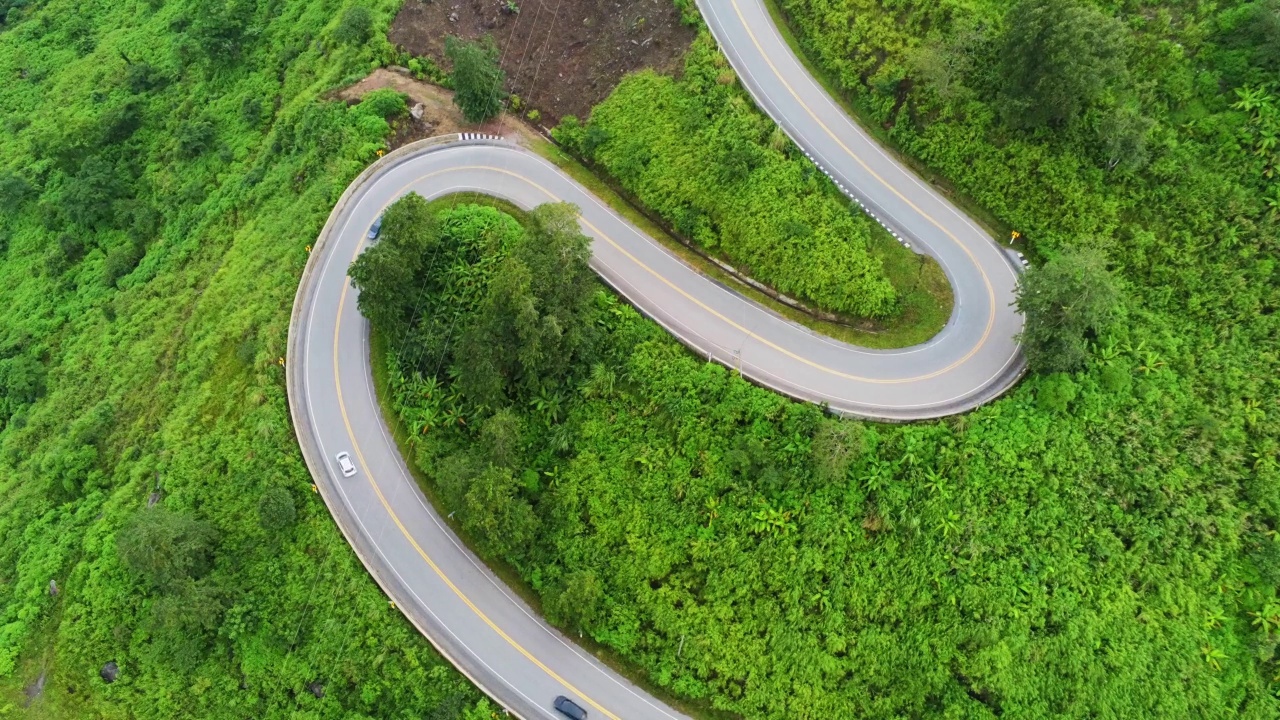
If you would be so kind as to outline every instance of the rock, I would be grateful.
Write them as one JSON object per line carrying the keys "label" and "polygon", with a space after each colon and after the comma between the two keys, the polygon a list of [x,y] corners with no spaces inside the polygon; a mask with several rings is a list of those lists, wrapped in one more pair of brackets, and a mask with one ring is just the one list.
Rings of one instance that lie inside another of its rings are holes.
{"label": "rock", "polygon": [[23,707],[30,707],[31,704],[42,695],[46,683],[47,675],[47,670],[42,670],[38,678],[24,689],[24,693],[27,697]]}
{"label": "rock", "polygon": [[319,699],[324,697],[324,686],[318,682],[313,682],[307,685],[308,691]]}
{"label": "rock", "polygon": [[401,75],[410,76],[412,75],[411,71],[406,67],[401,66],[397,65],[388,66],[388,70],[397,73]]}
{"label": "rock", "polygon": [[147,502],[147,507],[150,508],[154,506],[159,502],[162,497],[162,494],[160,490],[156,490],[149,494]]}
{"label": "rock", "polygon": [[426,109],[422,103],[417,103],[410,108],[410,114],[413,119],[418,121],[422,120]]}
{"label": "rock", "polygon": [[458,21],[459,17],[457,12],[451,12],[447,20],[451,23],[455,23]]}
{"label": "rock", "polygon": [[119,669],[116,661],[112,660],[105,664],[100,671],[100,677],[107,683],[113,683],[117,678],[119,673]]}
{"label": "rock", "polygon": [[49,585],[49,592],[52,597],[57,597],[59,593],[59,588],[56,582],[56,579],[51,579]]}

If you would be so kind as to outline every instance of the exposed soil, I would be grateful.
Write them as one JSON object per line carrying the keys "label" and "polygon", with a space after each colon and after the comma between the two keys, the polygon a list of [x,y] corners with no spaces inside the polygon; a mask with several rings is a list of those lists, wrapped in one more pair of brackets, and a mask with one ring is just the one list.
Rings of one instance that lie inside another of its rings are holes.
{"label": "exposed soil", "polygon": [[47,670],[42,670],[36,680],[24,688],[24,694],[26,699],[23,707],[29,707],[34,702],[42,696],[46,684],[47,674]]}
{"label": "exposed soil", "polygon": [[680,70],[682,57],[694,37],[694,31],[680,23],[680,15],[670,0],[511,0],[406,0],[387,36],[414,55],[430,57],[447,70],[443,41],[448,34],[471,40],[490,35],[499,47],[501,65],[507,75],[507,90],[521,98],[525,107],[539,109],[544,126],[553,126],[562,116],[572,114],[585,119],[592,106],[604,99],[624,74],[646,67],[670,73]]}
{"label": "exposed soil", "polygon": [[463,131],[499,135],[514,141],[520,141],[527,135],[536,135],[535,131],[506,113],[480,125],[467,123],[452,101],[452,92],[435,85],[413,79],[404,72],[393,69],[378,69],[359,82],[339,91],[336,97],[349,103],[358,102],[366,93],[383,88],[391,88],[407,96],[410,107],[422,104],[422,118],[417,120],[410,116],[395,120],[392,124],[393,133],[389,141],[390,148],[394,149],[419,139]]}

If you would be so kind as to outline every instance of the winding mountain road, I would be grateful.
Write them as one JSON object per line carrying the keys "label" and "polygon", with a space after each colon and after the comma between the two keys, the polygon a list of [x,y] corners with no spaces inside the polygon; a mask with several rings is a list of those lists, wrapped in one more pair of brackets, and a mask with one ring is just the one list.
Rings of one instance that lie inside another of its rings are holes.
{"label": "winding mountain road", "polygon": [[[800,399],[824,403],[843,414],[898,420],[934,417],[968,410],[1008,389],[1022,372],[1023,362],[1015,338],[1022,320],[1010,306],[1017,273],[1012,259],[972,222],[868,138],[807,73],[779,35],[760,0],[698,0],[704,16],[740,78],[759,103],[844,191],[913,247],[938,259],[953,287],[956,309],[944,330],[927,344],[896,351],[871,351],[836,342],[790,322],[697,273],[554,166],[527,150],[494,138],[453,136],[407,145],[376,162],[351,184],[333,211],[310,256],[293,306],[286,368],[291,412],[305,460],[327,505],[359,557],[395,604],[448,659],[507,710],[526,720],[561,717],[550,706],[555,695],[570,695],[595,718],[654,720],[685,717],[626,680],[544,622],[461,543],[422,495],[401,457],[380,412],[372,384],[367,326],[345,271],[365,245],[365,231],[392,201],[410,191],[431,198],[463,191],[484,192],[526,208],[553,201],[569,201],[580,207],[583,230],[593,238],[593,266],[605,281],[697,353],[740,370],[749,379]],[[343,479],[333,456],[350,451],[358,472]]]}

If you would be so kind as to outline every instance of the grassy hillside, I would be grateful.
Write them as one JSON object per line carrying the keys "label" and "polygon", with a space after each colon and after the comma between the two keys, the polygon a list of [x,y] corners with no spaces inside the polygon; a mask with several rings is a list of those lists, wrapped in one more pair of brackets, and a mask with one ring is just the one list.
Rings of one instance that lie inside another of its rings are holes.
{"label": "grassy hillside", "polygon": [[[1083,55],[1105,87],[1079,86],[1050,113],[1025,105],[1004,79],[1026,79],[1004,3],[895,4],[837,0],[786,5],[816,59],[903,148],[935,167],[1000,221],[1024,231],[1041,257],[1080,243],[1106,251],[1127,289],[1124,320],[1096,339],[1082,372],[1031,379],[995,405],[949,421],[888,427],[829,419],[694,358],[579,271],[568,276],[495,209],[454,210],[449,242],[512,294],[474,286],[394,349],[389,376],[419,463],[483,552],[510,562],[542,599],[550,618],[611,648],[672,692],[750,717],[1276,717],[1280,635],[1280,385],[1274,123],[1275,2],[1128,6],[1118,26],[1076,6],[1054,16],[1085,23],[1108,51]],[[30,717],[489,717],[489,706],[437,657],[368,580],[311,490],[288,425],[280,359],[293,291],[310,243],[345,183],[374,156],[400,103],[383,94],[352,110],[320,100],[322,93],[390,56],[376,32],[396,9],[387,1],[366,15],[334,2],[0,3],[0,246],[0,421],[0,681],[13,707],[42,673],[47,678]],[[643,121],[636,104],[614,99],[618,128]],[[576,249],[551,212],[538,232]],[[508,321],[518,294],[534,312],[528,328]],[[111,659],[122,672],[110,686],[96,674]],[[447,274],[428,293],[461,293]],[[503,241],[474,241],[488,227]]]}
{"label": "grassy hillside", "polygon": [[[260,717],[490,717],[486,702],[432,651],[368,578],[313,492],[288,421],[281,364],[290,306],[307,250],[344,185],[383,147],[388,115],[404,105],[384,94],[354,109],[321,100],[322,93],[381,61],[386,43],[373,38],[397,7],[381,1],[362,17],[339,2],[34,2],[9,9],[0,31],[0,291],[0,633],[0,673],[5,713],[28,702],[21,689],[44,676],[43,693],[24,714],[32,717],[229,718]],[[104,684],[97,672],[113,659],[121,670],[115,684]]]}
{"label": "grassy hillside", "polygon": [[[1085,5],[1033,0],[1008,9],[1004,4],[910,5],[836,1],[789,4],[818,58],[892,138],[941,172],[999,221],[1023,231],[1042,260],[1076,247],[1107,256],[1126,294],[1120,320],[1089,341],[1090,357],[1079,372],[1030,378],[1008,396],[971,414],[938,422],[889,427],[824,418],[816,409],[784,401],[686,353],[654,326],[603,292],[584,314],[596,333],[557,374],[529,387],[519,364],[505,366],[503,392],[474,397],[465,378],[478,361],[436,320],[389,358],[392,392],[407,426],[416,429],[415,459],[480,549],[513,565],[540,596],[550,618],[611,648],[672,692],[750,717],[1031,717],[1270,718],[1280,713],[1280,542],[1280,369],[1273,124],[1274,2],[1191,8],[1132,7],[1119,18]],[[644,124],[654,109],[613,97],[606,122]],[[484,302],[459,311],[458,332],[488,327]],[[1064,83],[1042,83],[1018,53],[1058,72]],[[644,76],[630,83],[663,92],[662,81]]]}

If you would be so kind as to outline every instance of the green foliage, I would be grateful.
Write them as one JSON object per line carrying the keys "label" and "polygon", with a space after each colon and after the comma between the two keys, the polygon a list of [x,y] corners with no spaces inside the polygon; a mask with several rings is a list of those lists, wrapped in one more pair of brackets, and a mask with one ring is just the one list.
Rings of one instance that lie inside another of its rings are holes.
{"label": "green foliage", "polygon": [[1072,401],[1076,399],[1079,388],[1068,375],[1061,373],[1054,373],[1046,378],[1040,383],[1037,395],[1037,401],[1040,407],[1051,412],[1065,412]]}
{"label": "green foliage", "polygon": [[497,47],[489,36],[483,41],[465,41],[449,35],[445,42],[445,52],[453,68],[450,78],[455,92],[453,101],[462,111],[467,122],[478,123],[497,116],[501,112],[505,75],[498,65]]}
{"label": "green foliage", "polygon": [[1251,2],[1229,4],[1216,19],[1215,27],[1210,26],[1214,36],[1214,44],[1210,49],[1215,64],[1232,85],[1260,84],[1274,79],[1280,71],[1280,3],[1276,0],[1256,0]]}
{"label": "green foliage", "polygon": [[268,489],[260,498],[258,504],[259,521],[262,527],[270,533],[276,533],[287,529],[293,525],[297,518],[297,512],[293,497],[287,488],[276,485]]}
{"label": "green foliage", "polygon": [[814,435],[811,445],[815,474],[819,480],[830,482],[844,482],[849,470],[859,455],[865,451],[862,444],[863,432],[858,424],[828,419],[823,421]]}
{"label": "green foliage", "polygon": [[527,230],[494,269],[488,283],[488,293],[459,339],[456,357],[459,387],[478,405],[497,408],[513,400],[534,398],[559,382],[592,341],[589,306],[596,289],[595,277],[588,265],[590,255],[589,240],[578,228],[577,209],[569,204],[544,205],[529,213]]}
{"label": "green foliage", "polygon": [[0,211],[7,213],[14,213],[20,204],[31,195],[31,188],[29,183],[21,176],[11,171],[0,172]]}
{"label": "green foliage", "polygon": [[78,224],[90,229],[102,229],[112,224],[117,218],[117,203],[131,193],[131,183],[122,162],[99,155],[87,157],[73,177],[61,177],[63,183],[62,194],[58,199],[59,209],[71,223]]}
{"label": "green foliage", "polygon": [[347,45],[365,43],[370,39],[373,33],[373,16],[369,8],[362,5],[355,5],[345,9],[334,32],[334,39],[341,44]]}
{"label": "green foliage", "polygon": [[576,118],[566,116],[555,132],[556,139],[598,164],[647,206],[671,223],[680,233],[710,251],[720,254],[756,279],[788,295],[803,299],[823,309],[864,317],[889,317],[899,310],[898,294],[886,278],[881,258],[870,252],[871,221],[851,208],[829,181],[787,143],[771,143],[775,127],[752,107],[708,35],[697,38],[687,58],[684,76],[678,80],[645,71],[624,79],[616,91],[592,112],[591,121],[584,129]]}
{"label": "green foliage", "polygon": [[[1126,319],[1097,340],[1063,412],[1041,406],[1064,380],[1038,377],[983,410],[947,421],[894,427],[830,420],[696,359],[610,294],[594,295],[596,338],[554,386],[484,413],[457,393],[453,342],[488,296],[487,279],[522,230],[493,208],[442,216],[440,253],[417,297],[444,297],[394,345],[393,395],[414,438],[414,457],[443,489],[447,467],[466,469],[442,500],[536,587],[556,618],[628,658],[669,691],[747,717],[1276,717],[1280,520],[1276,242],[1273,161],[1255,93],[1274,94],[1266,2],[1143,6],[1125,18],[1135,108],[1152,121],[1144,165],[1119,163],[1099,141],[1106,101],[1059,134],[1014,132],[993,105],[994,40],[954,42],[956,32],[1001,26],[1007,3],[783,2],[814,58],[906,152],[926,161],[1047,256],[1098,237],[1130,297]],[[280,366],[253,359],[283,356],[289,308],[306,251],[344,185],[385,146],[385,119],[318,98],[375,60],[372,44],[316,49],[337,7],[246,3],[76,4],[50,0],[9,14],[0,42],[0,166],[25,178],[24,204],[5,208],[0,366],[15,379],[0,440],[0,672],[12,704],[44,666],[51,680],[33,714],[108,717],[490,717],[494,712],[385,601],[318,502],[292,440]],[[208,574],[145,595],[117,549],[142,500],[162,478],[167,511],[215,528],[221,541]],[[969,49],[964,91],[941,99],[930,83],[913,83],[911,49],[926,44]],[[293,489],[298,522],[268,544],[256,512],[265,483]],[[101,284],[106,251],[137,235],[148,238],[142,262],[112,289]],[[182,122],[206,116],[226,149],[182,159],[174,151]],[[170,77],[131,104],[124,54]],[[592,122],[579,136],[586,154],[619,141]],[[736,171],[768,157],[712,146]],[[114,657],[128,680],[107,687],[93,678]],[[67,201],[88,186],[89,212]],[[635,105],[660,120],[667,110]],[[239,353],[246,337],[262,349]]]}
{"label": "green foliage", "polygon": [[[1264,114],[1254,50],[1224,48],[1216,29],[1254,17],[1252,4],[1151,6],[1124,17],[1123,56],[1133,82],[1123,97],[1096,96],[1058,133],[1007,124],[996,101],[1005,3],[893,5],[870,0],[784,1],[814,57],[896,141],[985,205],[997,221],[1019,228],[1042,259],[1022,287],[1047,279],[1058,295],[1042,317],[1068,326],[1073,372],[1037,376],[978,412],[940,422],[879,426],[824,417],[817,408],[790,403],[694,357],[611,295],[596,296],[598,339],[566,373],[576,391],[510,403],[499,416],[470,412],[450,366],[414,360],[449,336],[446,325],[426,325],[388,358],[392,401],[413,435],[413,457],[458,517],[476,511],[479,549],[509,563],[531,584],[553,620],[612,649],[670,692],[743,717],[1153,717],[1271,718],[1277,715],[1280,555],[1272,530],[1280,521],[1280,448],[1277,245]],[[556,138],[604,164],[632,191],[666,156],[658,132],[679,83],[643,75],[627,80],[586,126],[566,120]],[[733,174],[761,157],[698,139],[708,179],[724,160]],[[465,499],[498,447],[496,508],[482,512]],[[525,537],[528,505],[535,520],[528,543],[490,542],[508,520]],[[619,113],[615,132],[606,108],[630,91],[643,98]],[[1082,237],[1110,259],[1114,281],[1082,246]]]}
{"label": "green foliage", "polygon": [[1000,51],[1001,62],[998,69],[1000,106],[1010,124],[1023,127],[1062,126],[1074,121],[1084,110],[1118,88],[1126,80],[1123,29],[1119,22],[1091,6],[1072,0],[1018,0],[1008,10]]}
{"label": "green foliage", "polygon": [[[386,146],[387,119],[403,111],[403,100],[381,92],[355,108],[324,100],[339,84],[381,61],[382,39],[338,47],[321,42],[342,6],[241,0],[85,4],[43,0],[19,8],[0,2],[0,122],[0,306],[0,578],[0,707],[27,704],[21,690],[46,671],[46,691],[23,712],[40,717],[220,718],[489,717],[494,708],[437,655],[366,574],[317,496],[293,439],[279,358],[284,355],[290,307],[307,252],[342,189]],[[123,674],[110,686],[96,678],[104,662],[115,659]],[[396,2],[370,3],[374,18],[391,18]],[[311,682],[325,686],[322,699],[306,691]]]}
{"label": "green foliage", "polygon": [[34,348],[14,348],[9,351],[14,354],[0,357],[0,418],[7,422],[14,414],[40,397],[45,392],[45,369],[33,352]]}
{"label": "green foliage", "polygon": [[214,126],[208,120],[193,120],[183,124],[177,135],[177,151],[180,156],[187,159],[193,158],[210,149],[216,136]]}
{"label": "green foliage", "polygon": [[29,4],[30,0],[2,0],[0,3],[0,25],[11,25],[15,24],[20,20],[22,9]]}
{"label": "green foliage", "polygon": [[1019,280],[1015,296],[1016,305],[1025,318],[1025,327],[1020,337],[1029,366],[1034,371],[1047,373],[1073,371],[1083,367],[1087,359],[1089,342],[1104,333],[1115,318],[1121,302],[1120,290],[1106,267],[1104,258],[1095,250],[1071,250],[1059,255],[1045,265],[1028,269]]}
{"label": "green foliage", "polygon": [[145,654],[148,660],[160,666],[186,672],[194,670],[203,661],[222,622],[226,600],[220,588],[210,583],[185,580],[165,594],[159,595],[152,600],[143,628],[150,637],[150,643]]}
{"label": "green foliage", "polygon": [[429,260],[428,251],[440,241],[426,201],[415,193],[410,193],[389,207],[385,212],[378,242],[359,257],[349,270],[353,283],[360,291],[358,303],[361,312],[386,331],[396,336],[403,335],[408,329],[415,307],[411,299],[415,297],[418,277]]}
{"label": "green foliage", "polygon": [[129,273],[136,267],[142,256],[142,249],[136,243],[126,242],[112,248],[107,252],[103,267],[103,284],[108,287],[113,287],[121,278]]}
{"label": "green foliage", "polygon": [[442,71],[431,57],[410,57],[406,62],[406,66],[416,79],[429,81],[435,84],[447,87],[452,87],[448,75]]}
{"label": "green foliage", "polygon": [[[534,405],[511,406],[502,419],[440,425],[417,437],[417,461],[482,551],[514,565],[540,594],[549,617],[569,631],[581,630],[637,664],[670,691],[746,717],[771,717],[789,712],[790,687],[808,687],[804,708],[814,717],[990,716],[994,712],[1059,715],[1270,717],[1276,709],[1268,663],[1255,667],[1247,611],[1267,619],[1276,571],[1255,575],[1274,541],[1241,521],[1253,510],[1233,504],[1190,512],[1185,506],[1239,486],[1253,487],[1262,506],[1280,509],[1280,494],[1253,481],[1278,479],[1274,462],[1260,472],[1238,459],[1225,479],[1222,462],[1251,444],[1243,430],[1275,432],[1274,416],[1186,415],[1189,426],[1167,420],[1198,408],[1189,380],[1160,367],[1136,377],[1122,368],[1154,362],[1142,347],[1119,349],[1077,376],[1055,375],[1034,381],[993,406],[950,422],[885,427],[823,417],[817,408],[786,401],[690,355],[655,325],[615,299],[601,295],[603,339],[557,420]],[[421,398],[457,392],[447,373],[393,381],[394,402],[407,424],[426,410]],[[1154,678],[1195,676],[1195,692],[1169,693]],[[1112,665],[1095,653],[1098,643],[1123,662]],[[486,464],[490,448],[501,446],[502,466]],[[1167,495],[1171,469],[1179,473],[1177,498]],[[543,479],[519,489],[513,479],[521,474]],[[1162,402],[1139,401],[1125,385]],[[393,379],[405,361],[392,356]]]}
{"label": "green foliage", "polygon": [[580,630],[594,626],[601,618],[602,605],[605,598],[604,585],[594,570],[588,569],[573,572],[563,579],[563,586],[547,592],[547,600],[545,607],[549,617],[559,624],[572,629]]}
{"label": "green foliage", "polygon": [[190,6],[187,18],[186,38],[193,46],[192,51],[202,54],[211,64],[228,64],[239,59],[245,47],[256,34],[250,31],[257,9],[255,0],[211,0],[211,2],[199,3]]}
{"label": "green foliage", "polygon": [[357,107],[358,111],[385,119],[391,119],[405,115],[408,111],[406,96],[388,88],[381,88],[368,93],[364,96]]}
{"label": "green foliage", "polygon": [[161,506],[136,512],[118,533],[116,543],[122,565],[144,584],[154,590],[172,590],[187,581],[202,579],[212,568],[213,556],[218,540],[218,534],[212,526],[182,514],[168,511]]}

